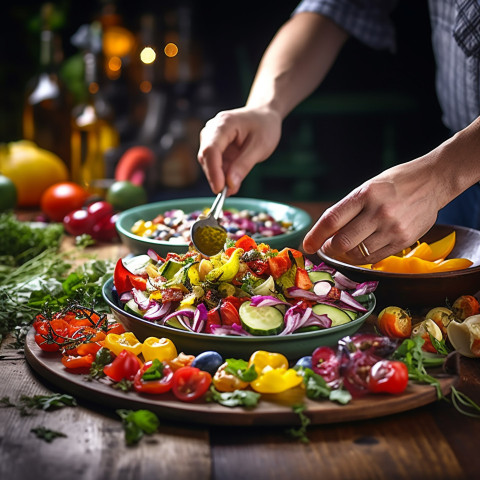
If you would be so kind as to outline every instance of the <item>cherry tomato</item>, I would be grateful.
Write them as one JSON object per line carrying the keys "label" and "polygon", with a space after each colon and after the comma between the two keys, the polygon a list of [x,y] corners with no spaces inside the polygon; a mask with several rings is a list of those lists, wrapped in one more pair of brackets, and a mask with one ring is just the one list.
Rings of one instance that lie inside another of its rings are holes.
{"label": "cherry tomato", "polygon": [[[136,374],[134,380],[134,386],[135,390],[142,393],[157,394],[161,394],[167,392],[172,388],[174,372],[169,364],[162,363],[161,373],[159,377],[151,380],[145,380],[143,377],[146,371],[152,367],[154,361],[148,361],[143,366]],[[160,372],[160,369],[156,370]]]}
{"label": "cherry tomato", "polygon": [[478,300],[474,296],[470,295],[463,295],[456,299],[452,306],[452,310],[455,316],[458,320],[462,321],[471,316],[480,313],[480,305]]}
{"label": "cherry tomato", "polygon": [[323,377],[327,384],[332,385],[338,382],[340,377],[340,363],[335,351],[330,347],[326,346],[322,346],[315,349],[312,354],[311,360],[312,370],[317,374]]}
{"label": "cherry tomato", "polygon": [[36,330],[35,341],[42,350],[51,352],[58,351],[68,336],[68,323],[61,319],[54,319],[52,320],[43,322],[37,325]]}
{"label": "cherry tomato", "polygon": [[217,307],[208,311],[207,315],[207,319],[205,327],[205,332],[208,333],[213,333],[212,325],[213,326],[220,326],[221,324],[220,313],[220,306]]}
{"label": "cherry tomato", "polygon": [[212,381],[212,376],[207,372],[191,366],[185,366],[176,370],[173,376],[173,381],[172,390],[176,398],[182,401],[190,402],[199,398],[206,393]]}
{"label": "cherry tomato", "polygon": [[368,389],[374,393],[385,393],[398,394],[403,392],[406,388],[408,384],[408,368],[404,363],[399,361],[381,360],[373,365],[370,370],[368,384]]}
{"label": "cherry tomato", "polygon": [[89,204],[86,210],[91,219],[94,224],[103,218],[110,217],[115,213],[111,204],[105,201],[97,201]]}
{"label": "cherry tomato", "polygon": [[98,222],[94,224],[92,229],[91,236],[96,240],[109,242],[119,237],[116,228],[116,222],[118,218],[118,214],[114,214],[106,217],[101,218]]}
{"label": "cherry tomato", "polygon": [[60,182],[49,187],[42,195],[40,204],[43,212],[53,221],[58,222],[62,222],[64,218],[68,213],[81,208],[90,194],[83,187],[73,182]]}
{"label": "cherry tomato", "polygon": [[412,320],[410,315],[400,307],[390,306],[381,311],[378,316],[378,326],[382,334],[386,335],[392,338],[409,338],[412,331]]}
{"label": "cherry tomato", "polygon": [[65,215],[63,219],[63,225],[66,231],[71,235],[76,236],[84,234],[88,234],[92,231],[93,225],[93,220],[86,209],[78,209],[70,212]]}
{"label": "cherry tomato", "polygon": [[240,325],[241,324],[238,310],[235,307],[230,301],[223,301],[220,307],[220,317],[222,325],[231,325],[236,324]]}
{"label": "cherry tomato", "polygon": [[114,381],[118,382],[124,379],[133,380],[136,374],[142,366],[141,362],[135,354],[126,350],[122,350],[116,358],[109,364],[105,366],[103,370],[105,374]]}

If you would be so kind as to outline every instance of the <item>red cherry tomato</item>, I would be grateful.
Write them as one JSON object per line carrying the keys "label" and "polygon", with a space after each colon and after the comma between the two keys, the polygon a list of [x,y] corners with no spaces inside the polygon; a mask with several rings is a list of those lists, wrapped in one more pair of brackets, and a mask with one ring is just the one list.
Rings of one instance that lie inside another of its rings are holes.
{"label": "red cherry tomato", "polygon": [[109,364],[104,367],[103,371],[108,377],[117,382],[118,382],[124,379],[133,380],[136,374],[142,366],[141,362],[135,354],[126,350],[122,350],[118,356]]}
{"label": "red cherry tomato", "polygon": [[111,241],[117,238],[118,236],[115,224],[118,218],[118,213],[113,215],[109,215],[100,219],[97,223],[94,224],[92,230],[91,235],[95,240],[104,241]]}
{"label": "red cherry tomato", "polygon": [[207,315],[207,319],[205,328],[205,332],[208,333],[213,333],[212,325],[213,326],[219,326],[221,325],[221,321],[219,311],[220,313],[220,308],[219,306],[215,308],[208,311]]}
{"label": "red cherry tomato", "polygon": [[205,394],[209,388],[212,381],[212,378],[210,373],[201,370],[195,367],[185,366],[175,371],[173,378],[172,390],[176,398],[182,401],[188,402],[196,400]]}
{"label": "red cherry tomato", "polygon": [[105,201],[97,201],[89,204],[86,210],[90,217],[91,217],[94,224],[100,220],[107,217],[110,217],[115,213],[111,204]]}
{"label": "red cherry tomato", "polygon": [[40,348],[45,351],[58,351],[68,336],[68,330],[69,326],[67,322],[61,319],[53,319],[55,320],[41,322],[35,325],[36,332],[35,337],[35,341]]}
{"label": "red cherry tomato", "polygon": [[74,210],[81,209],[90,194],[81,186],[73,182],[61,182],[51,186],[42,194],[41,201],[41,210],[48,216],[50,220],[61,223],[66,215]]}
{"label": "red cherry tomato", "polygon": [[312,354],[312,370],[317,374],[323,377],[326,382],[330,385],[332,385],[339,381],[340,375],[340,362],[335,351],[330,347],[326,346],[322,346],[315,349]]}
{"label": "red cherry tomato", "polygon": [[137,392],[153,394],[161,394],[169,391],[172,387],[174,373],[170,365],[163,363],[161,377],[150,380],[145,380],[143,377],[146,371],[152,367],[154,361],[147,361],[144,365],[137,373],[134,380],[134,387]]}
{"label": "red cherry tomato", "polygon": [[376,393],[385,393],[398,394],[403,392],[406,388],[408,384],[408,368],[404,363],[399,361],[381,360],[373,365],[370,370],[368,384],[369,391]]}
{"label": "red cherry tomato", "polygon": [[83,209],[79,209],[68,213],[63,219],[63,224],[66,231],[71,235],[76,236],[91,232],[93,226],[93,222],[87,210]]}
{"label": "red cherry tomato", "polygon": [[238,310],[235,308],[234,304],[229,301],[223,301],[220,307],[220,316],[222,325],[231,325],[236,324],[240,325],[241,324]]}

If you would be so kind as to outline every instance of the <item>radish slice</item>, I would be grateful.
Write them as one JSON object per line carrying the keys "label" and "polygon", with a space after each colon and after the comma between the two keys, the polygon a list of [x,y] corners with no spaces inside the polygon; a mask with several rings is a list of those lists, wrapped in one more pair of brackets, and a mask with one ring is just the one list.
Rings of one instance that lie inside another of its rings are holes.
{"label": "radish slice", "polygon": [[313,290],[316,295],[323,296],[327,296],[330,291],[332,287],[331,283],[327,281],[319,281],[314,284]]}

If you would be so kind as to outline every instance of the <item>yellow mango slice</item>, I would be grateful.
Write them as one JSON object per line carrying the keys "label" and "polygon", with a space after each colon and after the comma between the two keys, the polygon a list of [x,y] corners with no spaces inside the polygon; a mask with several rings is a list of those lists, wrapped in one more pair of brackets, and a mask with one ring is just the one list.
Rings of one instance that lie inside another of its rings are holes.
{"label": "yellow mango slice", "polygon": [[431,253],[431,257],[424,258],[425,260],[434,261],[440,259],[444,259],[450,254],[453,249],[455,245],[456,240],[456,236],[455,231],[453,231],[443,238],[437,241],[430,244]]}

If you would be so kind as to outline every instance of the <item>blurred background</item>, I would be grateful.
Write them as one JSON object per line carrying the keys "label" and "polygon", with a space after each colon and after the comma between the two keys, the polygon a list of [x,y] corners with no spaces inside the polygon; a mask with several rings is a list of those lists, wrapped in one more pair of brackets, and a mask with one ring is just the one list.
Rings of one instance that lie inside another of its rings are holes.
{"label": "blurred background", "polygon": [[[131,147],[144,146],[153,154],[153,164],[137,158],[131,170],[145,169],[146,174],[143,181],[150,201],[212,194],[196,161],[199,132],[204,123],[221,110],[240,106],[245,102],[252,79],[263,52],[276,31],[296,7],[297,1],[272,2],[247,0],[237,3],[208,0],[196,1],[57,0],[45,5],[37,1],[20,0],[6,5],[7,14],[2,15],[0,76],[2,88],[0,118],[0,143],[29,139],[59,155],[66,164],[73,179],[85,182],[93,179],[101,189],[114,179],[120,159]],[[397,30],[397,53],[374,51],[351,39],[321,88],[295,110],[285,121],[281,143],[272,157],[254,169],[245,182],[239,195],[281,201],[335,201],[366,179],[388,167],[423,154],[446,138],[434,89],[434,63],[431,49],[427,2],[403,0],[393,15]]]}

